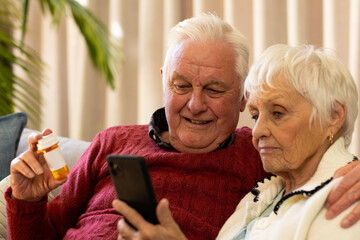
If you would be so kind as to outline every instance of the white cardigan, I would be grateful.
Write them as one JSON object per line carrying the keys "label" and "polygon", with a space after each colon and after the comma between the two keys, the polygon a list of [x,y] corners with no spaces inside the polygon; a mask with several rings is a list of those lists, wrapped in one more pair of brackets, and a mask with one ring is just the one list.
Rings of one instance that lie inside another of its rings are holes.
{"label": "white cardigan", "polygon": [[[356,203],[332,220],[326,220],[325,215],[327,211],[324,206],[326,199],[334,185],[339,182],[340,178],[330,181],[336,170],[341,167],[354,160],[354,156],[347,151],[344,146],[344,139],[340,138],[330,147],[324,155],[315,173],[307,183],[298,189],[288,194],[281,199],[277,205],[279,206],[277,213],[273,211],[269,217],[262,218],[255,223],[251,231],[249,236],[246,236],[246,240],[258,240],[262,239],[271,240],[301,240],[306,239],[310,240],[334,239],[349,240],[360,239],[360,221],[347,230],[340,227],[340,221],[355,207]],[[276,196],[284,187],[284,180],[280,177],[272,177],[271,180],[266,180],[258,183],[257,189],[260,193],[257,197],[251,192],[246,195],[241,201],[232,215],[226,222],[220,231],[217,239],[232,239],[240,230],[263,212],[273,201]],[[259,200],[254,202],[255,197]]]}

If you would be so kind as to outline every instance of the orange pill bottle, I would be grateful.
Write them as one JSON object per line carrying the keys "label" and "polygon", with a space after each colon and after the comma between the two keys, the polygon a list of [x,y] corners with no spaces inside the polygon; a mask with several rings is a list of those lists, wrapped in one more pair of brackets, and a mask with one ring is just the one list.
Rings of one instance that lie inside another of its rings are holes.
{"label": "orange pill bottle", "polygon": [[68,175],[69,171],[68,167],[60,150],[58,145],[59,141],[58,140],[54,134],[49,134],[38,141],[37,148],[38,148],[37,152],[39,153],[43,153],[46,161],[52,174],[54,178],[55,179],[59,180],[64,178]]}

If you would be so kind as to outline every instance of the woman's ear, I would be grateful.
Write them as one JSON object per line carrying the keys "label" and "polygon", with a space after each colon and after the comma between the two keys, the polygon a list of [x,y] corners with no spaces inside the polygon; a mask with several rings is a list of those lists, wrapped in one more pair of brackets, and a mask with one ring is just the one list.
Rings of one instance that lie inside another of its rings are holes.
{"label": "woman's ear", "polygon": [[330,134],[331,134],[335,135],[343,125],[345,121],[346,117],[346,113],[347,111],[346,106],[336,101],[334,109],[331,116],[331,120],[329,128]]}

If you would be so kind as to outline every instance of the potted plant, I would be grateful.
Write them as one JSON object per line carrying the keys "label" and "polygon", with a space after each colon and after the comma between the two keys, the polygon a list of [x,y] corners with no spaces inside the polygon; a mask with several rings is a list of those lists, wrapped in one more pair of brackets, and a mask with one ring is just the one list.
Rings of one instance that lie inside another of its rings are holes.
{"label": "potted plant", "polygon": [[[44,79],[41,73],[44,67],[43,63],[36,53],[24,44],[24,38],[26,31],[27,20],[29,4],[29,0],[0,0],[0,116],[11,113],[18,109],[27,113],[30,121],[36,126],[41,117],[41,113],[34,106],[41,104],[41,97],[36,88]],[[43,14],[50,13],[51,17],[55,24],[59,24],[60,20],[70,12],[73,19],[85,40],[90,57],[94,65],[104,76],[110,86],[114,89],[114,79],[115,63],[113,65],[114,57],[119,51],[115,43],[111,39],[106,27],[87,9],[75,0],[38,0]],[[14,68],[18,68],[26,74],[21,76],[15,73]],[[21,30],[21,37],[17,38],[13,34],[15,30]]]}

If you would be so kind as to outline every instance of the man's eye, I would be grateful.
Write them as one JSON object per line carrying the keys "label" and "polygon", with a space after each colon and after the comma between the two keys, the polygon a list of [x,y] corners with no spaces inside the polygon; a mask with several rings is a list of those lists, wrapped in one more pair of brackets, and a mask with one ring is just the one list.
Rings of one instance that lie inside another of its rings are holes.
{"label": "man's eye", "polygon": [[173,85],[176,92],[179,93],[186,93],[191,90],[191,86],[187,84],[175,84]]}
{"label": "man's eye", "polygon": [[190,88],[190,86],[188,85],[174,85],[177,90],[185,90]]}
{"label": "man's eye", "polygon": [[206,90],[208,93],[209,94],[212,96],[217,97],[215,96],[220,96],[224,91],[212,88],[206,88]]}
{"label": "man's eye", "polygon": [[189,87],[186,85],[175,85],[175,87],[179,89],[184,89]]}
{"label": "man's eye", "polygon": [[215,93],[220,93],[223,92],[215,89],[214,89],[209,88],[208,91]]}

